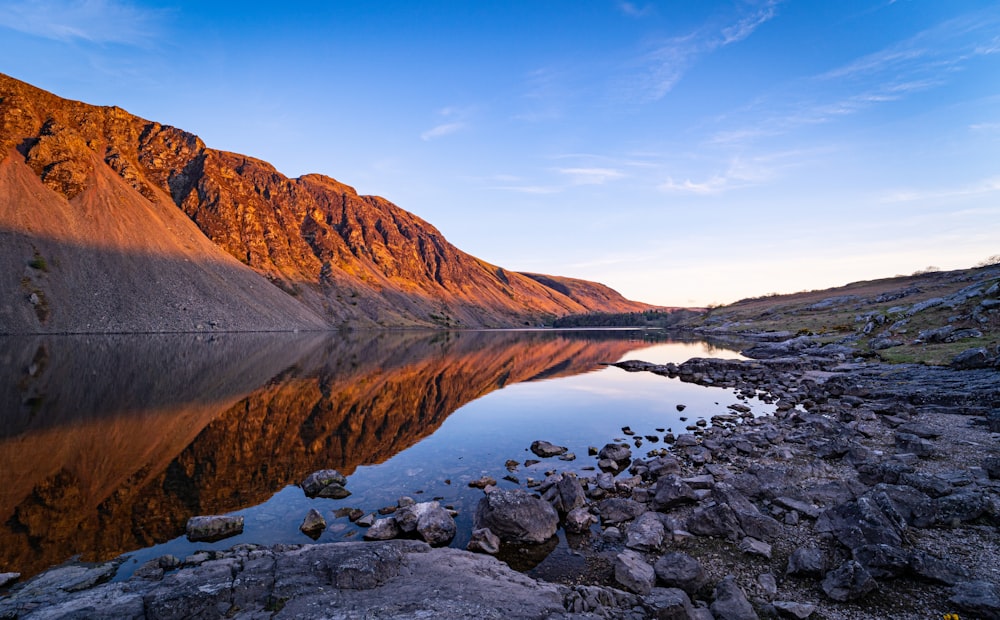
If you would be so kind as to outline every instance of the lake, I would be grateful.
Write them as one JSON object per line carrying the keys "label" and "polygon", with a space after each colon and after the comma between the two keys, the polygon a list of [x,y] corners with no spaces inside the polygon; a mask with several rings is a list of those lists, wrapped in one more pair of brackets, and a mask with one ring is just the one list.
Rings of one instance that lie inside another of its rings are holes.
{"label": "lake", "polygon": [[[239,543],[312,543],[298,528],[310,507],[319,510],[330,525],[317,542],[361,539],[364,530],[333,511],[350,507],[372,513],[406,495],[423,502],[434,498],[458,511],[455,548],[468,543],[474,509],[483,492],[467,484],[487,474],[506,487],[525,486],[529,479],[542,480],[552,470],[592,477],[596,460],[587,449],[627,438],[621,427],[658,438],[632,450],[636,457],[661,446],[664,433],[723,412],[736,399],[732,391],[689,384],[648,373],[630,373],[603,364],[628,359],[680,363],[692,357],[739,357],[737,352],[699,342],[673,342],[660,332],[539,330],[468,332],[358,332],[327,334],[249,334],[0,337],[0,572],[21,572],[26,577],[74,557],[99,562],[129,554],[116,578],[125,578],[146,560],[168,553],[183,558],[197,550],[226,548]],[[188,517],[202,514],[244,515],[244,533],[215,543],[191,543],[183,536]],[[543,577],[571,569],[575,557],[561,532],[558,540],[515,567]],[[308,499],[297,485],[314,470],[331,468],[343,472],[352,495],[343,499]],[[545,459],[525,467],[531,442],[539,438],[569,448],[576,460]],[[513,472],[504,465],[510,459],[520,463]],[[759,414],[768,406],[751,400]]]}

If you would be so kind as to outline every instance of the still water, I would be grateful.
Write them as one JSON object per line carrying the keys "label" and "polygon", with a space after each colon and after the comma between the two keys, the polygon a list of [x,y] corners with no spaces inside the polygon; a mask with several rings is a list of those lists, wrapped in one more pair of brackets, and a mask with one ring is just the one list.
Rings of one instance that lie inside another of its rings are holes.
{"label": "still water", "polygon": [[[471,533],[472,515],[482,493],[467,483],[488,474],[505,487],[523,486],[553,470],[591,475],[597,458],[588,456],[588,447],[626,438],[621,428],[628,425],[639,436],[682,432],[685,425],[721,412],[735,400],[732,391],[698,386],[646,373],[629,373],[603,364],[626,359],[680,363],[692,357],[738,357],[738,353],[701,342],[673,342],[644,331],[604,331],[384,332],[338,334],[62,336],[0,339],[0,572],[20,571],[25,577],[67,560],[102,561],[129,554],[117,577],[124,578],[145,561],[167,553],[182,557],[201,549],[222,549],[240,543],[311,543],[298,528],[310,507],[320,511],[330,525],[317,542],[361,539],[364,530],[333,511],[347,507],[373,512],[406,495],[421,501],[436,499],[458,511],[458,534],[451,546],[464,547]],[[191,543],[183,536],[187,518],[201,514],[243,514],[246,527],[241,535],[213,543]],[[307,498],[297,485],[314,470],[334,468],[347,475],[351,496],[340,500]],[[570,448],[576,460],[547,459],[525,467],[531,442],[538,438]],[[635,456],[664,445],[646,440]],[[510,459],[521,463],[512,473],[504,464]]]}

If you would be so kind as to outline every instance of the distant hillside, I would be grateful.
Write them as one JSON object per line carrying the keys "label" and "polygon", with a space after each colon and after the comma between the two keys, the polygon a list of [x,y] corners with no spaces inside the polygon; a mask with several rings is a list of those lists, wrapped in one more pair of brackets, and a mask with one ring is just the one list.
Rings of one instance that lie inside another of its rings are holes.
{"label": "distant hillside", "polygon": [[661,308],[661,309],[627,313],[591,313],[580,315],[571,315],[557,319],[553,322],[552,326],[558,328],[591,327],[635,327],[666,328],[675,327],[686,321],[690,321],[704,311],[703,309],[673,308]]}
{"label": "distant hillside", "polygon": [[821,342],[848,344],[859,356],[894,362],[921,362],[946,365],[959,353],[973,349],[985,349],[985,359],[996,359],[1000,354],[1000,263],[982,267],[951,271],[936,271],[892,278],[852,283],[839,288],[746,299],[727,306],[715,308],[683,324],[704,334],[765,336],[772,341],[808,335]]}
{"label": "distant hillside", "polygon": [[359,195],[353,188],[320,174],[288,179],[263,160],[207,148],[194,134],[137,117],[117,107],[99,107],[63,99],[0,73],[0,260],[11,267],[0,276],[0,333],[294,329],[385,326],[495,327],[538,324],[569,313],[642,311],[652,306],[628,300],[604,285],[573,279],[512,272],[470,256],[449,243],[433,226],[380,197]]}

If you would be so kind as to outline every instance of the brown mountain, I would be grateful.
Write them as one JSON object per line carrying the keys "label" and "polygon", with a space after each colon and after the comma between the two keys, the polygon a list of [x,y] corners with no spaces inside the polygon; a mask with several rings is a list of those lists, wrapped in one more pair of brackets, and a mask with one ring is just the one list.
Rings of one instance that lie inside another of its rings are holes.
{"label": "brown mountain", "polygon": [[363,196],[336,180],[315,173],[290,180],[265,161],[209,148],[194,134],[136,117],[117,107],[99,107],[60,98],[0,73],[0,260],[13,267],[0,276],[0,333],[39,332],[177,331],[200,329],[312,329],[331,326],[510,326],[537,323],[549,317],[593,311],[622,312],[642,310],[651,306],[627,300],[604,285],[572,279],[510,272],[454,248],[432,225],[377,196]]}

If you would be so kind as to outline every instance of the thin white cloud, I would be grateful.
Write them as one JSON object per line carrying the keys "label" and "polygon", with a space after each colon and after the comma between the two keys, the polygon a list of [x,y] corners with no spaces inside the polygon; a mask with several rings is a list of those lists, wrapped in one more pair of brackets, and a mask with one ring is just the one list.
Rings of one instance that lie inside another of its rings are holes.
{"label": "thin white cloud", "polygon": [[101,44],[115,43],[133,45],[145,45],[156,36],[159,21],[168,13],[163,10],[149,9],[121,0],[9,0],[0,6],[0,26],[26,34],[64,42],[80,41]]}
{"label": "thin white cloud", "polygon": [[721,45],[727,45],[741,41],[748,37],[759,27],[774,17],[776,13],[775,2],[768,2],[758,10],[740,19],[737,23],[722,29],[723,40]]}
{"label": "thin white cloud", "polygon": [[464,122],[453,122],[440,124],[422,133],[420,137],[423,141],[428,141],[451,134],[458,132],[466,128],[467,124]]}
{"label": "thin white cloud", "polygon": [[[709,143],[720,146],[747,146],[759,139],[782,135],[805,126],[829,123],[890,103],[904,100],[916,94],[948,86],[953,78],[978,57],[1000,51],[1000,38],[994,34],[1000,26],[1000,11],[986,10],[945,21],[889,46],[860,57],[809,78],[790,84],[785,91],[757,100],[743,109],[741,113],[753,117],[752,124],[722,129],[709,139]],[[974,131],[989,131],[989,124],[969,127]]]}
{"label": "thin white cloud", "polygon": [[471,110],[467,108],[451,107],[445,107],[438,111],[438,116],[444,120],[420,134],[421,141],[429,141],[459,132],[465,130],[470,126],[466,118],[471,114]]}
{"label": "thin white cloud", "polygon": [[624,173],[618,170],[609,168],[561,168],[557,171],[563,175],[570,177],[571,181],[574,185],[600,185],[625,177]]}
{"label": "thin white cloud", "polygon": [[761,26],[776,16],[778,0],[767,0],[762,3],[753,3],[750,8],[730,17],[730,22],[723,25],[711,24],[683,36],[671,38],[658,45],[639,60],[640,73],[631,87],[626,88],[626,96],[643,101],[659,100],[671,91],[698,59],[721,48],[744,40]]}
{"label": "thin white cloud", "polygon": [[636,3],[627,1],[620,1],[617,6],[621,12],[630,17],[639,18],[652,14],[654,10],[654,6],[651,4],[645,4],[640,7]]}
{"label": "thin white cloud", "polygon": [[971,131],[988,133],[989,132],[995,132],[1000,131],[1000,122],[989,122],[985,123],[979,123],[970,125],[969,128]]}
{"label": "thin white cloud", "polygon": [[684,193],[698,195],[713,195],[736,189],[765,184],[781,176],[788,170],[802,164],[813,153],[805,150],[790,150],[758,155],[752,157],[738,156],[731,158],[724,172],[714,174],[703,181],[695,181],[690,178],[678,180],[671,176],[666,181],[659,184],[658,189],[670,193]]}
{"label": "thin white cloud", "polygon": [[528,185],[505,185],[501,186],[494,186],[490,189],[520,193],[542,195],[553,194],[562,192],[564,188],[552,186]]}
{"label": "thin white cloud", "polygon": [[671,177],[659,186],[659,190],[670,193],[683,193],[701,195],[706,195],[717,194],[725,190],[729,187],[729,182],[726,178],[719,176],[713,176],[712,178],[700,183],[686,179],[682,181],[676,181]]}
{"label": "thin white cloud", "polygon": [[904,189],[891,192],[883,196],[879,202],[888,203],[918,202],[932,200],[950,199],[982,195],[1000,192],[1000,176],[980,180],[978,182],[958,187],[927,190]]}

